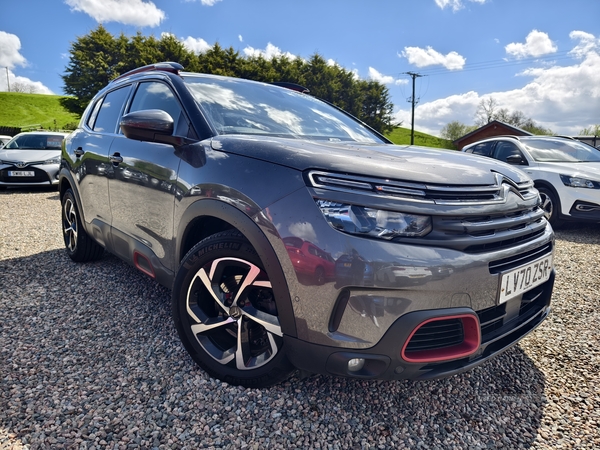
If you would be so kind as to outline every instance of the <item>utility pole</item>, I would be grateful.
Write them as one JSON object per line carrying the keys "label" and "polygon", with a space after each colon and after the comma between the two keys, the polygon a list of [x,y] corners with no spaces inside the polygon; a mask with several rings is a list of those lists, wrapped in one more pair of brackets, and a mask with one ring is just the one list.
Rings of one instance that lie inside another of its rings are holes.
{"label": "utility pole", "polygon": [[411,72],[406,72],[404,73],[412,77],[412,97],[407,100],[412,103],[411,134],[411,145],[414,145],[414,116],[415,106],[418,102],[419,101],[415,99],[415,78],[420,77],[424,76],[417,73]]}

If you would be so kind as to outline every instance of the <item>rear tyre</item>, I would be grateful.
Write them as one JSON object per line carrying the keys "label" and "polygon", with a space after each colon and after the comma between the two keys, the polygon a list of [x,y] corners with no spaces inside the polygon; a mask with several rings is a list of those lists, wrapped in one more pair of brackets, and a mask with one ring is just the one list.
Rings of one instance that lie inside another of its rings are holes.
{"label": "rear tyre", "polygon": [[71,189],[67,189],[61,200],[61,212],[63,236],[67,253],[72,260],[78,262],[85,262],[99,259],[104,254],[104,248],[91,239],[82,226],[81,219],[73,193]]}
{"label": "rear tyre", "polygon": [[559,200],[552,190],[545,187],[539,187],[538,190],[542,201],[541,206],[544,211],[544,215],[553,227],[558,227],[563,222],[559,219],[560,205]]}
{"label": "rear tyre", "polygon": [[294,369],[284,353],[283,336],[271,283],[255,250],[239,231],[229,230],[210,236],[193,247],[183,259],[175,279],[173,288],[172,307],[173,318],[182,343],[194,361],[210,375],[230,384],[248,387],[267,387],[278,383],[288,378]]}

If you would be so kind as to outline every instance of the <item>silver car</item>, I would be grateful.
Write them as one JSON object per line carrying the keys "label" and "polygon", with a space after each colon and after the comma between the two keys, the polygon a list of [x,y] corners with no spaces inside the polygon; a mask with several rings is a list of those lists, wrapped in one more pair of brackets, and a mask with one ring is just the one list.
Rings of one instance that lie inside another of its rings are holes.
{"label": "silver car", "polygon": [[7,186],[49,186],[58,184],[58,174],[62,143],[67,134],[66,133],[43,131],[45,132],[27,132],[18,134],[14,137],[0,149],[0,187]]}
{"label": "silver car", "polygon": [[184,72],[176,62],[144,67],[115,79],[91,101],[78,128],[65,139],[60,176],[62,227],[67,254],[77,263],[99,259],[107,249],[149,277],[172,289],[173,322],[188,353],[207,373],[232,384],[261,388],[286,379],[294,370],[366,379],[424,379],[447,376],[472,368],[508,348],[536,328],[548,316],[553,285],[554,234],[541,208],[538,192],[523,171],[496,161],[450,151],[395,145],[356,119],[313,96],[280,86],[227,77]]}
{"label": "silver car", "polygon": [[556,227],[564,221],[577,221],[600,222],[600,150],[577,140],[563,137],[537,136],[500,136],[491,138],[468,145],[463,150],[464,152],[486,156],[511,164],[521,169],[531,177],[542,198],[542,206],[548,220]]}

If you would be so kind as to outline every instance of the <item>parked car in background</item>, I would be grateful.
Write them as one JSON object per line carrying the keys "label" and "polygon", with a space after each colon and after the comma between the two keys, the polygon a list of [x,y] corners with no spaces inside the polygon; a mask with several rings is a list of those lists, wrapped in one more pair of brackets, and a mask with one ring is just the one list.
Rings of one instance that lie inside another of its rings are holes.
{"label": "parked car in background", "polygon": [[4,135],[0,135],[0,148],[1,148],[12,139],[12,136]]}
{"label": "parked car in background", "polygon": [[22,132],[6,143],[0,150],[0,187],[11,186],[44,186],[57,185],[62,143],[67,133],[51,132]]}
{"label": "parked car in background", "polygon": [[[230,383],[255,388],[284,381],[294,370],[366,379],[424,379],[447,376],[472,368],[510,347],[538,326],[549,314],[553,280],[554,235],[540,208],[538,192],[524,172],[489,159],[422,147],[397,146],[348,114],[297,89],[227,77],[184,72],[178,63],[162,63],[137,69],[112,80],[89,104],[77,129],[65,139],[60,174],[62,229],[67,255],[79,262],[99,259],[106,249],[172,290],[172,310],[175,326],[187,352],[208,374]],[[376,278],[376,268],[412,266],[424,282],[416,285],[411,277]],[[314,281],[303,282],[310,273]]]}
{"label": "parked car in background", "polygon": [[542,197],[542,206],[549,221],[556,226],[565,220],[600,222],[600,150],[572,138],[537,136],[499,136],[477,142],[464,147],[463,152],[490,157],[518,167],[528,174],[533,180]]}

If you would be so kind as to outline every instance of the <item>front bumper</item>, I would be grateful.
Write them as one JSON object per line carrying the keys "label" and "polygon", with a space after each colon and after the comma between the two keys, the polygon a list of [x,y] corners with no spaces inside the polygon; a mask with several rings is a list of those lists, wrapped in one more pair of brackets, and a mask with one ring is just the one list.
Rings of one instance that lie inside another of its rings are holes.
{"label": "front bumper", "polygon": [[[58,180],[59,164],[46,164],[42,165],[35,165],[27,166],[23,168],[19,168],[13,165],[0,165],[0,186],[43,186],[58,185]],[[25,176],[12,176],[11,173],[16,171],[17,172],[29,172],[32,174]]]}
{"label": "front bumper", "polygon": [[[312,343],[286,336],[285,341],[286,355],[297,368],[308,372],[366,379],[428,379],[444,377],[465,371],[481,364],[511,347],[541,324],[550,312],[550,301],[555,277],[554,270],[549,280],[527,293],[504,304],[478,311],[467,308],[452,308],[411,312],[396,320],[377,344],[369,349],[344,349]],[[459,315],[476,315],[480,327],[481,342],[477,349],[467,357],[438,362],[408,362],[402,356],[402,350],[413,331],[422,323],[432,319]],[[349,362],[363,360],[359,368]]]}

